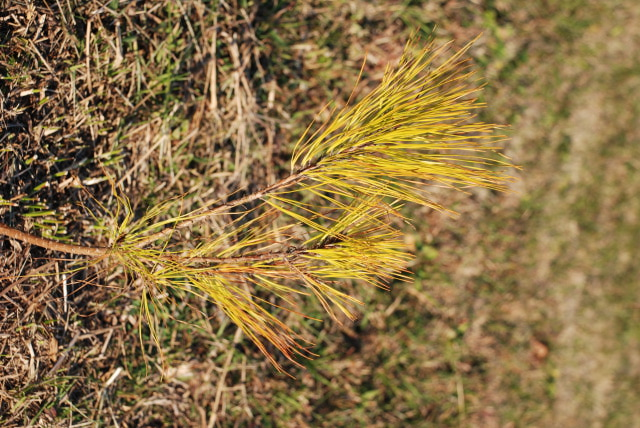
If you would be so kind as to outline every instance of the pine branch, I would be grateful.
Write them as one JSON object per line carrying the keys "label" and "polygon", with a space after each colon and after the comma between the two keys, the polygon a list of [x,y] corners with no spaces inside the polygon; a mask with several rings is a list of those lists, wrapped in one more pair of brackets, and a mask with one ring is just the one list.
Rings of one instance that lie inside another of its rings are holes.
{"label": "pine branch", "polygon": [[[472,75],[463,57],[471,43],[439,64],[437,60],[445,54],[448,45],[436,48],[431,42],[417,55],[411,52],[418,40],[411,40],[397,69],[388,68],[380,85],[356,104],[337,111],[313,133],[310,126],[297,143],[292,158],[290,175],[258,191],[227,202],[212,202],[197,210],[176,216],[170,214],[179,199],[170,199],[151,208],[137,220],[128,198],[114,189],[116,203],[109,232],[110,248],[66,244],[31,235],[0,224],[0,234],[51,250],[91,257],[87,263],[103,259],[119,265],[144,282],[142,312],[151,318],[149,305],[162,306],[148,290],[175,289],[204,295],[218,306],[256,345],[278,369],[282,369],[264,343],[272,343],[286,358],[297,364],[296,357],[311,357],[305,342],[273,313],[273,308],[296,312],[297,296],[313,296],[335,320],[338,311],[353,319],[359,301],[340,289],[344,281],[355,281],[387,289],[389,281],[406,279],[404,268],[410,255],[404,250],[400,232],[392,226],[395,220],[407,221],[400,213],[401,204],[407,202],[447,210],[428,195],[427,186],[435,184],[460,189],[476,186],[505,191],[511,178],[502,171],[513,164],[497,157],[497,143],[503,140],[497,125],[474,122],[475,111],[484,106],[472,97],[479,90],[468,82]],[[218,216],[226,222],[217,234],[201,238],[195,245],[172,237],[177,230],[194,230],[196,225]],[[277,297],[277,304],[260,296],[264,293]],[[153,323],[149,323],[152,337],[157,337]],[[251,207],[239,213],[232,209],[243,206]]]}
{"label": "pine branch", "polygon": [[36,236],[10,227],[0,222],[0,234],[32,245],[51,250],[77,255],[83,255],[97,258],[107,256],[111,248],[103,247],[83,246],[63,243],[49,239]]}
{"label": "pine branch", "polygon": [[175,230],[187,228],[204,221],[208,218],[222,213],[239,206],[250,203],[269,195],[283,190],[298,183],[306,178],[305,174],[312,170],[314,167],[305,167],[281,180],[258,191],[232,201],[217,205],[215,207],[207,209],[201,212],[194,212],[190,218],[180,221],[171,227],[167,227],[160,231],[142,239],[138,244],[141,248],[153,242],[167,237],[172,234]]}

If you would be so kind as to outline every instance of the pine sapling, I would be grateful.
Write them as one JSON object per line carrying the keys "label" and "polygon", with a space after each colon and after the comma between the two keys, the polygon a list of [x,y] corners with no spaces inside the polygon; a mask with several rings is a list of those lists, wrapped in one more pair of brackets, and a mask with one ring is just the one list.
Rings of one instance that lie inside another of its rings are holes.
{"label": "pine sapling", "polygon": [[[357,103],[332,112],[327,122],[310,126],[295,146],[289,175],[253,193],[220,201],[211,201],[200,209],[179,215],[170,214],[180,199],[173,198],[148,210],[141,218],[137,218],[125,194],[117,192],[107,248],[65,244],[34,236],[0,224],[0,234],[55,251],[87,256],[85,263],[104,261],[121,266],[144,283],[143,312],[151,319],[150,305],[162,305],[156,296],[172,289],[196,293],[213,302],[248,336],[278,369],[282,369],[266,345],[270,343],[296,365],[299,357],[312,357],[308,344],[275,315],[273,305],[296,313],[296,295],[313,296],[334,320],[340,312],[353,320],[358,300],[342,290],[345,281],[355,281],[386,289],[391,280],[406,278],[406,264],[411,257],[405,249],[393,218],[404,220],[400,210],[405,202],[447,210],[428,195],[429,186],[444,185],[458,190],[476,186],[503,191],[511,179],[504,170],[513,165],[496,154],[501,137],[498,125],[475,122],[475,111],[484,106],[473,97],[478,90],[470,81],[473,73],[463,58],[471,43],[444,60],[449,45],[437,47],[431,42],[417,54],[412,53],[417,40],[411,39],[398,66],[387,68],[381,84]],[[215,236],[198,236],[198,225],[208,221],[221,225]],[[183,231],[189,231],[191,239],[185,239]],[[152,335],[158,334],[150,321]]]}

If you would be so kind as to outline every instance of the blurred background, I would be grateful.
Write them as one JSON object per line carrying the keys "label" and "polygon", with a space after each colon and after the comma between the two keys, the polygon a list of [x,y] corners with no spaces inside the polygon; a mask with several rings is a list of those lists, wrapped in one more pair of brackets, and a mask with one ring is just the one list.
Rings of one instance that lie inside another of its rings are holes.
{"label": "blurred background", "polygon": [[359,322],[339,326],[323,315],[320,306],[309,301],[306,313],[326,319],[322,324],[293,317],[286,322],[314,341],[318,358],[290,371],[295,380],[275,372],[255,348],[204,302],[172,303],[161,340],[162,358],[147,336],[138,337],[139,292],[116,278],[92,280],[93,272],[69,285],[61,274],[30,281],[6,279],[9,275],[63,271],[66,263],[43,251],[2,241],[0,308],[0,422],[7,426],[69,426],[78,422],[109,426],[323,426],[640,427],[640,264],[636,261],[640,239],[640,3],[634,0],[249,1],[69,2],[2,2],[0,9],[0,118],[1,212],[3,222],[55,239],[101,243],[101,223],[88,214],[92,199],[76,185],[80,181],[97,201],[112,202],[107,172],[114,174],[138,208],[190,191],[205,201],[244,186],[265,184],[286,169],[293,144],[326,102],[345,103],[366,61],[356,96],[361,97],[380,80],[387,63],[397,61],[411,32],[459,47],[481,35],[468,55],[483,86],[480,120],[508,125],[503,151],[519,166],[511,192],[433,190],[437,201],[460,214],[451,216],[425,209],[407,209],[415,228],[407,228],[406,245],[415,255],[412,281],[393,284],[391,291],[357,288],[355,294],[366,302]]}

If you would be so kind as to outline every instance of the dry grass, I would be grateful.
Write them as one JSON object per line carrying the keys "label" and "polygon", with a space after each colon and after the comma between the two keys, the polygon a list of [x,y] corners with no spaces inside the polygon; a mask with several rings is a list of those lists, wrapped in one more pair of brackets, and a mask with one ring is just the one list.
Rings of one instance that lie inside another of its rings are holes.
{"label": "dry grass", "polygon": [[[136,207],[143,207],[168,194],[197,194],[185,202],[185,209],[250,184],[259,186],[275,175],[271,154],[278,153],[276,137],[277,117],[268,114],[274,103],[270,69],[264,69],[266,47],[255,36],[255,23],[278,11],[221,3],[217,12],[200,2],[110,5],[56,2],[45,5],[15,3],[3,9],[2,88],[2,188],[4,221],[14,226],[55,239],[83,237],[98,246],[101,224],[94,221],[90,213],[101,214],[96,202],[113,206],[109,177],[117,177]],[[207,378],[225,385],[224,359],[232,339],[222,332],[234,329],[220,325],[220,340],[202,312],[210,312],[199,302],[185,302],[172,308],[185,322],[193,319],[207,330],[180,338],[166,337],[174,351],[167,358],[184,360],[180,373],[158,371],[151,354],[148,364],[135,334],[138,326],[136,288],[121,289],[122,280],[115,276],[94,281],[95,270],[71,277],[63,273],[37,279],[13,281],[7,278],[44,271],[65,272],[70,264],[41,251],[5,241],[3,254],[3,329],[2,348],[3,362],[1,412],[5,425],[70,421],[108,421],[115,417],[122,423],[144,425],[166,417],[146,410],[158,399],[156,388],[164,390],[160,402],[174,401],[167,394],[180,394],[187,384],[173,379],[193,376],[187,362],[204,352],[216,365]],[[216,396],[221,406],[229,399],[207,390],[190,403],[204,409]],[[179,356],[180,349],[191,349],[191,341],[207,343],[202,350]],[[230,400],[242,409],[246,402],[246,393]],[[111,395],[124,377],[130,388],[117,387],[124,394]],[[139,399],[139,387],[148,391]]]}
{"label": "dry grass", "polygon": [[[217,6],[198,1],[104,4],[77,2],[6,2],[0,6],[0,209],[3,222],[50,238],[100,244],[103,226],[90,215],[114,204],[108,176],[117,177],[138,213],[169,195],[195,195],[184,200],[185,211],[241,187],[250,191],[282,176],[288,167],[293,142],[326,100],[346,101],[367,51],[361,96],[381,78],[386,63],[400,57],[409,29],[439,27],[436,38],[464,43],[484,30],[484,35],[471,53],[490,83],[486,91],[491,120],[514,124],[509,153],[526,168],[516,194],[504,196],[477,191],[468,198],[437,190],[438,199],[461,213],[455,220],[422,208],[410,210],[420,227],[406,241],[416,255],[414,283],[395,283],[391,292],[360,290],[366,305],[359,323],[342,325],[289,319],[291,327],[319,340],[314,351],[323,357],[291,371],[297,380],[276,374],[256,348],[207,302],[175,295],[162,324],[159,349],[147,334],[138,340],[139,283],[128,286],[119,272],[96,281],[99,265],[73,276],[63,273],[72,265],[58,255],[3,239],[0,243],[0,422],[5,426],[461,426],[632,426],[637,423],[638,348],[637,273],[633,256],[638,238],[637,195],[637,107],[620,101],[637,92],[638,63],[627,48],[637,42],[638,7],[630,0],[608,6],[598,2],[419,2],[309,1],[294,3],[219,2]],[[55,273],[47,277],[11,279],[40,272]],[[321,307],[303,307],[312,316],[320,313]]]}

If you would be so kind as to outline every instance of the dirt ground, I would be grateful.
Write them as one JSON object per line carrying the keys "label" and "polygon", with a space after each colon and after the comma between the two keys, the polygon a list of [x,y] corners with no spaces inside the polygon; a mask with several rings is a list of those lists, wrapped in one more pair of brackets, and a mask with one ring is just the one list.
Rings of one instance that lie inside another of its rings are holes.
{"label": "dirt ground", "polygon": [[[162,194],[200,193],[203,199],[277,176],[287,162],[290,144],[327,99],[346,99],[366,51],[369,55],[362,91],[379,79],[386,62],[397,58],[408,33],[418,27],[427,34],[437,23],[436,40],[455,39],[458,47],[483,32],[470,54],[486,86],[481,97],[488,105],[480,119],[510,125],[504,151],[519,166],[511,194],[434,192],[441,202],[460,213],[456,218],[424,209],[409,209],[416,227],[407,229],[406,244],[417,256],[410,266],[414,281],[394,284],[391,291],[357,290],[365,304],[360,322],[340,327],[322,315],[318,304],[303,309],[326,320],[321,324],[290,317],[289,323],[314,339],[318,358],[292,370],[295,380],[276,372],[230,323],[215,316],[211,305],[197,300],[173,304],[162,338],[163,362],[148,336],[138,336],[139,291],[125,286],[117,272],[93,279],[98,268],[72,283],[61,273],[68,264],[57,255],[2,239],[0,264],[0,424],[10,426],[310,426],[640,427],[640,268],[636,260],[640,237],[640,4],[634,0],[346,2],[216,2],[218,15],[210,13],[206,2],[191,1],[137,9],[125,2],[108,13],[90,2],[64,7],[64,19],[57,19],[58,2],[2,2],[0,8],[0,102],[0,189],[2,221],[61,240],[101,242],[101,225],[88,213],[96,211],[91,198],[73,185],[77,178],[104,204],[113,202],[106,172],[116,175],[139,207],[154,204]],[[43,279],[15,279],[15,272],[25,273],[54,272]],[[217,77],[212,77],[211,57],[218,58]],[[119,60],[125,72],[108,68]]]}
{"label": "dirt ground", "polygon": [[544,316],[555,335],[549,345],[553,382],[553,426],[638,426],[638,408],[632,403],[638,394],[640,340],[638,325],[638,297],[640,272],[633,256],[640,243],[640,227],[638,222],[640,181],[636,159],[640,151],[638,130],[640,93],[639,61],[633,52],[640,41],[640,9],[635,2],[593,2],[576,9],[574,20],[585,19],[589,25],[552,46],[540,46],[538,61],[530,57],[529,84],[519,96],[532,103],[524,106],[521,117],[514,122],[513,155],[525,165],[521,190],[531,205],[529,222],[521,264],[528,267],[517,286],[539,297],[543,292]]}

